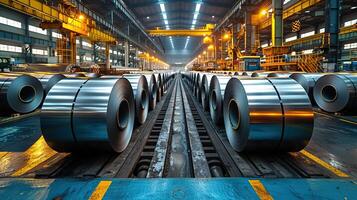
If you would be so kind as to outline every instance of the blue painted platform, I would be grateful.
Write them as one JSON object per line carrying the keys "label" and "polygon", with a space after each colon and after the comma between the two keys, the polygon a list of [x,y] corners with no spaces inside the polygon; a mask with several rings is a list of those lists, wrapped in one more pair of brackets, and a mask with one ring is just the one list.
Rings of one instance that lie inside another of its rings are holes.
{"label": "blue painted platform", "polygon": [[[190,199],[188,200],[201,199],[259,199],[258,194],[249,183],[250,179],[242,178],[219,178],[215,179],[104,179],[111,181],[109,188],[103,192],[104,199]],[[95,190],[102,179],[91,179],[89,180],[77,179],[0,179],[0,196],[2,200],[7,199],[72,199],[88,199]],[[273,199],[285,199],[289,200],[298,199],[357,199],[357,188],[356,181],[343,179],[310,179],[306,180],[298,179],[256,179],[261,181],[262,184]]]}

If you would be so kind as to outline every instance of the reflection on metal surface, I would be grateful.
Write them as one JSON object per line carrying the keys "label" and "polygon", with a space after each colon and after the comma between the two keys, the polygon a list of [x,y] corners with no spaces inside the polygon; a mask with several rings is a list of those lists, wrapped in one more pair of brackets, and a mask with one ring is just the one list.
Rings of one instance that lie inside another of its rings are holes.
{"label": "reflection on metal surface", "polygon": [[255,79],[243,78],[242,79],[232,78],[228,83],[225,90],[223,108],[224,122],[228,139],[233,148],[237,151],[262,151],[266,150],[271,151],[298,151],[305,147],[312,136],[313,124],[313,114],[311,105],[307,95],[303,88],[293,80],[288,78]]}
{"label": "reflection on metal surface", "polygon": [[[28,172],[32,169],[34,168],[41,163],[45,161],[57,153],[57,152],[48,147],[43,137],[41,136],[30,148],[25,151],[22,155],[25,156],[25,162],[20,169],[17,169],[13,174],[12,172],[11,176],[20,176]],[[16,156],[12,153],[10,153],[5,156],[8,157]]]}
{"label": "reflection on metal surface", "polygon": [[0,76],[0,114],[24,113],[28,113],[33,111],[39,107],[42,102],[44,94],[43,88],[40,81],[39,81],[34,77],[27,75],[23,75],[19,76],[10,76],[8,77],[4,76]]}
{"label": "reflection on metal surface", "polygon": [[327,169],[335,174],[340,177],[348,177],[350,176],[340,170],[334,167],[328,163],[320,159],[314,155],[305,150],[301,150],[300,153],[309,158],[320,165]]}
{"label": "reflection on metal surface", "polygon": [[144,74],[148,82],[149,96],[149,100],[150,110],[154,110],[156,106],[157,100],[158,85],[157,82],[156,78],[154,74]]}
{"label": "reflection on metal surface", "polygon": [[44,137],[50,146],[54,149],[61,152],[96,150],[106,150],[118,152],[122,152],[126,147],[130,140],[134,124],[135,111],[133,93],[129,81],[123,78],[118,79],[92,79],[88,80],[76,79],[63,79],[51,89],[44,102],[41,113],[41,126]]}
{"label": "reflection on metal surface", "polygon": [[319,78],[313,90],[314,98],[318,106],[322,109],[328,112],[341,112],[355,114],[357,113],[357,74],[330,74]]}

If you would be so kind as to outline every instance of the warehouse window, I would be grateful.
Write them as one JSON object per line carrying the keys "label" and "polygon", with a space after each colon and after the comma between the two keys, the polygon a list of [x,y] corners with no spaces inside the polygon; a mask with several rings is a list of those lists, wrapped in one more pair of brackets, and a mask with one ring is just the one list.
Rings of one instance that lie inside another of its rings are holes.
{"label": "warehouse window", "polygon": [[348,21],[344,23],[345,28],[346,26],[350,26],[356,24],[357,24],[357,19],[353,19],[353,20]]}
{"label": "warehouse window", "polygon": [[357,47],[357,43],[348,43],[350,44],[345,44],[344,47],[344,49],[356,49]]}
{"label": "warehouse window", "polygon": [[32,49],[32,54],[39,55],[48,55],[48,51],[47,50],[37,49]]}
{"label": "warehouse window", "polygon": [[319,33],[324,33],[325,32],[325,28],[321,28],[319,31]]}
{"label": "warehouse window", "polygon": [[76,40],[76,44],[79,44],[80,42],[77,38]]}
{"label": "warehouse window", "polygon": [[47,30],[44,30],[40,28],[35,26],[29,25],[29,31],[45,35],[47,35]]}
{"label": "warehouse window", "polygon": [[52,37],[61,39],[62,38],[62,34],[56,32],[52,32]]}
{"label": "warehouse window", "polygon": [[315,33],[315,31],[312,31],[308,32],[301,34],[301,38],[303,38],[314,35]]}
{"label": "warehouse window", "polygon": [[302,54],[312,54],[313,53],[313,49],[309,49],[308,50],[304,50],[303,49]]}
{"label": "warehouse window", "polygon": [[285,39],[285,42],[289,42],[297,39],[297,36],[291,36],[293,37],[289,37]]}
{"label": "warehouse window", "polygon": [[284,0],[283,4],[285,5],[287,3],[291,1],[292,0]]}
{"label": "warehouse window", "polygon": [[21,22],[10,19],[3,17],[0,16],[0,23],[3,24],[10,26],[17,27],[15,28],[20,28],[22,27]]}
{"label": "warehouse window", "polygon": [[18,46],[7,45],[1,44],[0,44],[0,51],[13,52],[22,53],[22,48]]}

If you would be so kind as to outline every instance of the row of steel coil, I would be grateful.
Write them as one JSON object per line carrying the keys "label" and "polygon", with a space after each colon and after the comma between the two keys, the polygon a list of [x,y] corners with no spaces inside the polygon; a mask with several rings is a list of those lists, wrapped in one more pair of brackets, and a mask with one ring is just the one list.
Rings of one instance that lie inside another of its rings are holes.
{"label": "row of steel coil", "polygon": [[187,72],[184,76],[188,83],[193,89],[193,93],[201,104],[205,110],[209,111],[213,122],[219,125],[224,125],[229,142],[236,151],[288,151],[292,152],[299,151],[307,145],[313,133],[314,119],[313,106],[318,106],[322,109],[328,112],[338,112],[348,114],[357,114],[357,74],[345,73],[332,74],[284,73],[258,72],[237,72],[230,75],[222,74]]}
{"label": "row of steel coil", "polygon": [[5,113],[28,113],[33,111],[38,108],[42,108],[40,116],[42,133],[46,141],[50,147],[59,152],[69,152],[78,151],[85,152],[91,150],[122,152],[128,144],[135,126],[145,123],[149,110],[155,109],[157,103],[161,98],[172,82],[174,77],[173,73],[155,73],[125,74],[121,76],[98,76],[84,77],[75,75],[51,74],[32,73],[28,74],[0,74],[1,92],[0,100],[1,110]]}

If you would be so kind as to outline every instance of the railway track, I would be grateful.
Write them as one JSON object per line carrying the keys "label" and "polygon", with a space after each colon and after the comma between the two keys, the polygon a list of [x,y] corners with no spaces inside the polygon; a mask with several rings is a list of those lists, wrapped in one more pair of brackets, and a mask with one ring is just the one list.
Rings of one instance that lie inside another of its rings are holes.
{"label": "railway track", "polygon": [[[177,177],[207,178],[212,177],[238,177],[261,178],[267,177],[276,178],[334,178],[338,176],[300,153],[278,153],[274,152],[261,154],[255,153],[236,153],[230,145],[226,136],[224,128],[215,126],[208,113],[204,111],[201,105],[193,95],[181,75],[177,75],[172,85],[167,90],[166,94],[155,110],[151,111],[145,124],[135,129],[133,136],[127,148],[121,154],[107,153],[90,154],[58,153],[49,148],[42,137],[25,152],[10,152],[1,154],[0,162],[7,162],[0,167],[0,177],[21,177],[52,178],[73,177],[78,178],[97,177],[144,178]],[[39,155],[36,159],[33,155]]]}

